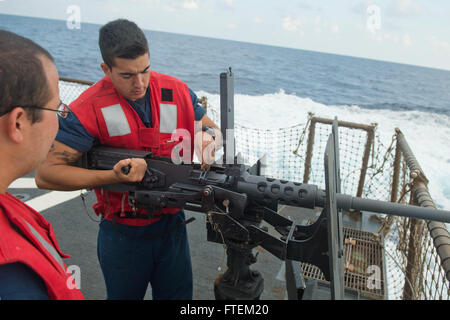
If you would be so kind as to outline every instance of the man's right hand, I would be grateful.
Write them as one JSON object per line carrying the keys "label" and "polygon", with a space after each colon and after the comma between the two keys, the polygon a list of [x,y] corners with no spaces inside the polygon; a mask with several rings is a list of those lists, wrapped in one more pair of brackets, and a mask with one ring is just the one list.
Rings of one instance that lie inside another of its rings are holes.
{"label": "man's right hand", "polygon": [[[147,163],[144,159],[136,158],[126,159],[122,160],[115,164],[113,170],[119,182],[140,182],[144,178],[146,171],[147,167]],[[126,175],[121,169],[127,166],[131,167],[129,171]]]}
{"label": "man's right hand", "polygon": [[[74,166],[78,160],[82,155],[82,153],[62,143],[55,141],[52,148],[47,156],[46,160],[41,163],[36,172],[36,183],[39,188],[55,190],[74,191],[72,190],[88,189],[110,184],[128,182],[140,182],[144,177],[147,167],[145,160],[135,158],[122,160],[117,163],[112,170],[91,170]],[[130,166],[130,170],[128,174],[124,174],[121,169],[126,166]]]}

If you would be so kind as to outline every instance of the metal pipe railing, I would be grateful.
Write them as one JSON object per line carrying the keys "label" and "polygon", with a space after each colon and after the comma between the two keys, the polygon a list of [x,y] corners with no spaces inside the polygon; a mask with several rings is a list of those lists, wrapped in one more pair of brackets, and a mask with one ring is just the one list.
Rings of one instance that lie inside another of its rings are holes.
{"label": "metal pipe railing", "polygon": [[88,85],[93,85],[95,82],[84,80],[75,79],[71,78],[60,77],[59,80],[62,81],[75,83],[79,84]]}
{"label": "metal pipe railing", "polygon": [[[430,195],[427,187],[428,181],[419,164],[400,129],[396,128],[397,139],[399,147],[403,154],[413,180],[411,192],[420,206],[437,209]],[[450,283],[450,235],[444,223],[433,221],[427,221],[427,227],[438,255],[441,261],[441,265],[445,273],[447,279]]]}

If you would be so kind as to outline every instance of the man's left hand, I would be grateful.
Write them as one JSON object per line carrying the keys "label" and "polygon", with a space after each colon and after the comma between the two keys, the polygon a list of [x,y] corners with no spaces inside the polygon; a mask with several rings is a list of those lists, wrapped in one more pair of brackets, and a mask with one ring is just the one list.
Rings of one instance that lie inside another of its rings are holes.
{"label": "man's left hand", "polygon": [[196,155],[198,159],[202,163],[201,170],[209,170],[211,164],[213,164],[215,160],[216,141],[213,138],[209,133],[202,131],[198,131],[195,135],[194,146]]}

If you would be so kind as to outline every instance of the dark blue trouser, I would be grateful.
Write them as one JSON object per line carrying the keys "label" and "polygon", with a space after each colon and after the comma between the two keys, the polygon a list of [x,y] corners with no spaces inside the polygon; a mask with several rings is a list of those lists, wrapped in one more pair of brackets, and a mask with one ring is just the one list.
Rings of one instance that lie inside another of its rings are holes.
{"label": "dark blue trouser", "polygon": [[[166,299],[192,299],[193,286],[192,281],[192,269],[186,226],[182,226],[162,237],[152,240],[145,240],[141,238],[160,234],[177,224],[184,221],[184,211],[174,215],[166,215],[158,222],[142,227],[129,226],[118,224],[114,226],[112,222],[106,220],[100,223],[97,251],[99,260],[106,284],[107,294],[107,299],[143,299],[149,283],[151,284],[153,300]],[[119,228],[120,232],[115,229]]]}

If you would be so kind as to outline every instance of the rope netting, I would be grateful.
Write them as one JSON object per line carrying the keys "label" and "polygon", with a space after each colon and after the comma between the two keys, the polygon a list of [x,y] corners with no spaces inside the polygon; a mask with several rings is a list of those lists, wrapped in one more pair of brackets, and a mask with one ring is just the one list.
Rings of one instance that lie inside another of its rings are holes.
{"label": "rope netting", "polygon": [[[382,222],[382,226],[373,238],[384,248],[387,288],[386,299],[422,299],[427,300],[450,299],[449,284],[434,243],[424,220],[412,219],[379,214],[375,217]],[[268,130],[249,128],[235,124],[236,151],[241,153],[246,164],[253,164],[265,154],[267,167],[265,173],[268,177],[304,182],[305,167],[309,167],[307,182],[325,189],[324,162],[323,158],[328,137],[331,132],[331,124],[316,122],[312,130],[311,121],[314,115],[310,115],[308,122],[290,127]],[[376,124],[372,124],[374,136],[368,147],[369,132],[360,128],[338,127],[341,180],[341,189],[343,193],[384,201],[391,201],[392,197],[396,134],[393,134],[391,141],[382,141],[376,130]],[[400,166],[400,174],[397,189],[396,202],[409,203],[412,181],[410,177],[410,171],[401,153]],[[220,123],[219,106],[208,106],[208,114],[215,123]],[[361,169],[366,166],[362,188],[358,195],[358,187],[361,182]],[[307,160],[308,140],[312,138],[311,159]],[[364,161],[364,155],[366,148],[370,152]]]}
{"label": "rope netting", "polygon": [[[387,295],[387,299],[449,299],[449,285],[433,240],[427,227],[427,222],[422,220],[403,218],[379,214],[375,216],[382,222],[382,228],[373,237],[385,248]],[[325,190],[324,161],[323,159],[327,140],[331,130],[331,124],[315,121],[311,114],[307,123],[299,124],[292,127],[266,130],[246,127],[235,123],[236,153],[240,153],[244,163],[252,165],[265,154],[265,174],[270,177],[305,183],[305,170],[308,183],[316,185]],[[395,133],[390,141],[382,142],[376,131],[376,124],[371,124],[362,129],[339,125],[339,148],[341,180],[342,193],[391,202],[393,186],[394,154],[396,138]],[[401,157],[398,186],[395,201],[407,203],[411,197],[411,182],[409,168]],[[68,104],[90,85],[64,81],[60,81],[60,91],[62,100]],[[206,99],[201,98],[207,109],[208,115],[216,124],[220,124],[219,106],[208,105]],[[363,167],[366,173],[361,174]]]}

